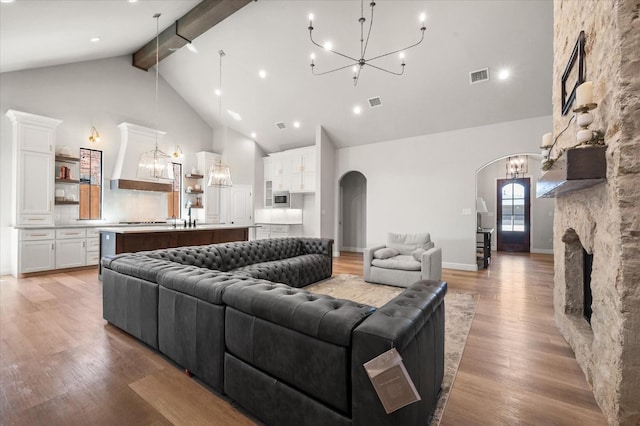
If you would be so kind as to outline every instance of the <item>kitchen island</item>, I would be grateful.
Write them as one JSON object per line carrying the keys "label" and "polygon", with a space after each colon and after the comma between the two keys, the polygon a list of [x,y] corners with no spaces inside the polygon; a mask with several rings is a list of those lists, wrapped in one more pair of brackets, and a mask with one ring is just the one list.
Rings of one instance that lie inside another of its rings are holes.
{"label": "kitchen island", "polygon": [[[203,245],[236,241],[247,241],[250,226],[218,225],[199,225],[195,227],[174,227],[170,225],[158,226],[120,227],[99,228],[100,238],[99,257],[124,253],[175,247]],[[102,269],[100,265],[100,276]]]}

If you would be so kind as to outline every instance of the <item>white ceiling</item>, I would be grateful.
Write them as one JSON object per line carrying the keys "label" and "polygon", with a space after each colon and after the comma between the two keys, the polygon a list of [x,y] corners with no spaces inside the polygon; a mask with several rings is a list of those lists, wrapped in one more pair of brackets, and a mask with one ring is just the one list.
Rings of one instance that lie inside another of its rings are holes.
{"label": "white ceiling", "polygon": [[[335,49],[358,57],[360,2],[349,0],[294,1],[290,0],[261,0],[249,4],[195,40],[198,55],[183,48],[160,63],[160,73],[210,125],[217,126],[219,99],[213,94],[219,83],[219,50],[224,49],[222,115],[224,123],[245,135],[257,132],[256,140],[267,152],[313,144],[316,126],[321,123],[339,148],[551,114],[553,4],[551,0],[456,1],[378,0],[367,57],[413,44],[420,37],[418,14],[424,11],[428,15],[424,43],[406,51],[406,70],[403,76],[393,76],[368,67],[363,69],[358,86],[354,87],[349,69],[324,76],[311,76],[309,54],[316,52],[316,72],[345,65],[347,61],[313,46],[309,40],[307,15],[314,12],[314,37],[320,42],[331,39]],[[152,13],[161,12],[160,27],[166,27],[195,5],[197,1],[141,1],[131,4],[126,1],[17,1],[12,4],[2,4],[0,18],[0,68],[1,72],[130,54],[155,36]],[[469,72],[490,67],[490,81],[469,85]],[[384,106],[370,110],[366,99],[380,95]],[[398,68],[399,59],[394,55],[377,64]],[[512,76],[504,81],[497,78],[498,70],[507,67]],[[226,112],[227,108],[237,112],[244,118],[236,122]],[[96,34],[103,39],[96,45],[87,40]],[[362,106],[362,115],[356,116],[352,111],[355,105]],[[267,79],[258,78],[259,68],[268,71]],[[288,128],[280,131],[274,124],[281,120]],[[296,130],[291,123],[297,120],[302,126]]]}

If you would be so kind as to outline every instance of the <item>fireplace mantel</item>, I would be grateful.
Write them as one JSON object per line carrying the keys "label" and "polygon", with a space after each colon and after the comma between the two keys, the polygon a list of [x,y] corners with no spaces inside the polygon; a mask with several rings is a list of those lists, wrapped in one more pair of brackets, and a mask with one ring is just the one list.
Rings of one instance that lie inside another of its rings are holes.
{"label": "fireplace mantel", "polygon": [[584,146],[586,147],[572,148],[567,150],[564,157],[554,163],[553,167],[544,173],[537,182],[536,193],[536,198],[554,198],[575,191],[591,187],[606,181],[606,146]]}

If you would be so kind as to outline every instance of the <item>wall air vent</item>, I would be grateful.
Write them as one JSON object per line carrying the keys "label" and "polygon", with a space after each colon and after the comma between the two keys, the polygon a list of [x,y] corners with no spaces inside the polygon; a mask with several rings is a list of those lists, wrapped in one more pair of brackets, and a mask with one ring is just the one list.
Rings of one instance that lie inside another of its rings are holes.
{"label": "wall air vent", "polygon": [[489,68],[479,70],[475,71],[469,73],[470,77],[470,84],[473,84],[489,80]]}
{"label": "wall air vent", "polygon": [[284,122],[278,122],[274,124],[278,127],[278,129],[282,130],[286,128],[286,126]]}
{"label": "wall air vent", "polygon": [[374,97],[369,99],[368,100],[369,104],[371,108],[382,106],[381,98],[379,97]]}

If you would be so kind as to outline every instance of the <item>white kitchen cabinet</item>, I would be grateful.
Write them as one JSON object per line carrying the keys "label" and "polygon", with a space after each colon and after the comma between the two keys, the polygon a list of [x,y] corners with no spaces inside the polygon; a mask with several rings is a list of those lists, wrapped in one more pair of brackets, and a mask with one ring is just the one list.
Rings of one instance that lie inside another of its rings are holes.
{"label": "white kitchen cabinet", "polygon": [[85,265],[86,249],[86,239],[83,238],[79,239],[68,239],[56,240],[55,247],[55,268],[59,269],[77,267]]}
{"label": "white kitchen cabinet", "polygon": [[272,157],[272,171],[274,179],[277,177],[288,176],[291,172],[290,168],[291,164],[290,161],[290,157],[286,151],[282,152],[270,154],[271,159]]}
{"label": "white kitchen cabinet", "polygon": [[19,273],[26,273],[44,271],[54,269],[55,265],[55,231],[52,229],[35,229],[33,230],[14,230],[12,233],[14,240],[18,243],[14,246],[17,253],[12,257],[12,272],[15,277]]}
{"label": "white kitchen cabinet", "polygon": [[266,180],[270,180],[273,176],[273,159],[270,157],[263,157],[263,169],[264,179]]}
{"label": "white kitchen cabinet", "polygon": [[290,173],[302,173],[315,171],[316,167],[315,168],[316,157],[315,150],[315,146],[311,146],[287,151],[288,155],[290,159]]}
{"label": "white kitchen cabinet", "polygon": [[86,231],[86,252],[85,265],[98,265],[100,260],[99,253],[100,240],[99,239],[99,231],[95,228],[88,228]]}
{"label": "white kitchen cabinet", "polygon": [[282,175],[274,176],[273,181],[273,191],[286,191],[290,190],[291,174],[286,174],[288,175]]}
{"label": "white kitchen cabinet", "polygon": [[62,229],[56,229],[55,260],[55,268],[60,269],[84,266],[86,261],[86,230],[83,228],[64,228]]}
{"label": "white kitchen cabinet", "polygon": [[16,225],[52,225],[54,221],[53,207],[54,195],[54,153],[56,128],[62,121],[46,117],[17,111],[9,110],[6,114],[12,123],[13,160],[14,172],[12,176],[12,222]]}
{"label": "white kitchen cabinet", "polygon": [[277,238],[285,238],[289,236],[290,232],[289,225],[275,224],[261,224],[256,230],[256,239],[258,240],[262,239]]}
{"label": "white kitchen cabinet", "polygon": [[289,190],[293,193],[310,193],[316,191],[315,184],[316,178],[315,171],[311,171],[309,172],[299,173],[295,173],[291,174],[290,179],[290,186]]}

